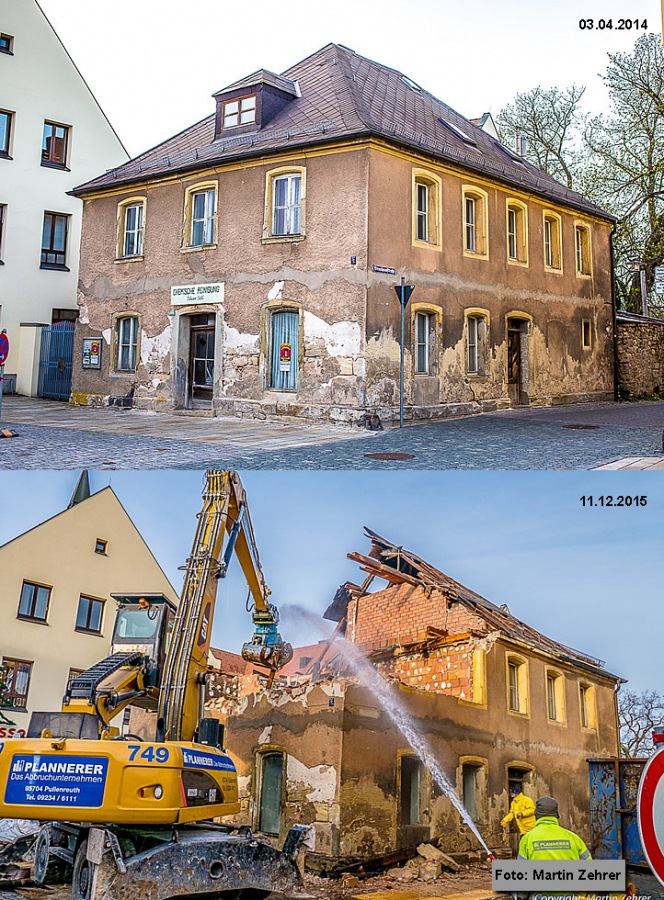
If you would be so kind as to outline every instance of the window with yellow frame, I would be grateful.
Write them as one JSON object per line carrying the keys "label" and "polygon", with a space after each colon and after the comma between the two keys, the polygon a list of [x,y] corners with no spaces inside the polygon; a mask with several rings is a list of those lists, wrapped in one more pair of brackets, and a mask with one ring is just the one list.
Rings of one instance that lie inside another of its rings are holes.
{"label": "window with yellow frame", "polygon": [[577,275],[591,276],[592,272],[591,241],[589,226],[579,223],[575,223],[575,248],[576,270]]}
{"label": "window with yellow frame", "polygon": [[507,248],[508,262],[512,264],[528,265],[528,229],[527,208],[525,204],[515,199],[508,199],[506,206]]}
{"label": "window with yellow frame", "polygon": [[507,699],[508,713],[527,715],[529,711],[529,696],[528,665],[526,660],[520,657],[509,653],[506,657],[507,693]]}
{"label": "window with yellow frame", "polygon": [[543,241],[544,263],[546,269],[558,272],[562,271],[562,241],[561,218],[558,214],[546,209],[543,213]]}
{"label": "window with yellow frame", "polygon": [[488,259],[488,212],[487,193],[476,186],[463,186],[462,190],[463,216],[463,241],[464,255]]}
{"label": "window with yellow frame", "polygon": [[269,171],[266,176],[265,207],[263,233],[263,241],[301,240],[305,237],[306,209],[306,169],[302,167],[283,167]]}
{"label": "window with yellow frame", "polygon": [[442,182],[439,176],[426,170],[414,169],[412,187],[412,240],[415,245],[425,245],[435,249],[441,249],[441,198]]}
{"label": "window with yellow frame", "polygon": [[217,182],[209,182],[190,186],[185,192],[185,209],[183,233],[183,248],[200,248],[216,244],[217,210]]}
{"label": "window with yellow frame", "polygon": [[583,682],[579,682],[579,710],[581,727],[585,729],[595,729],[597,726],[597,722],[595,698],[595,690],[593,685]]}
{"label": "window with yellow frame", "polygon": [[562,673],[553,669],[546,668],[545,672],[546,688],[547,719],[551,722],[555,722],[561,724],[565,722],[565,681]]}
{"label": "window with yellow frame", "polygon": [[146,197],[132,197],[124,200],[118,204],[118,226],[116,255],[118,259],[142,258],[144,251],[144,236],[146,201]]}

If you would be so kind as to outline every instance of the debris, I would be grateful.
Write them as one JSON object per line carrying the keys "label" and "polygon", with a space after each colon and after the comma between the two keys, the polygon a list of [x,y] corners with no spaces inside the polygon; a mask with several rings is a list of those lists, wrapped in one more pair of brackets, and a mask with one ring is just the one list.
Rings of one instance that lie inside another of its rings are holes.
{"label": "debris", "polygon": [[441,865],[455,872],[460,871],[460,866],[456,861],[439,849],[430,843],[423,843],[417,846],[417,853],[427,860]]}
{"label": "debris", "polygon": [[363,427],[367,430],[380,431],[384,430],[380,417],[377,413],[369,414],[371,413],[364,413],[357,421],[358,427]]}

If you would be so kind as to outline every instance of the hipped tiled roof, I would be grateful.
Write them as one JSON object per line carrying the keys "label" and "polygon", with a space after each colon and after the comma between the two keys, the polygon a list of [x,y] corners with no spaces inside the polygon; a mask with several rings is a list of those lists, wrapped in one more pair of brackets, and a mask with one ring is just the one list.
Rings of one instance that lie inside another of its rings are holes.
{"label": "hipped tiled roof", "polygon": [[[518,189],[554,199],[563,204],[607,219],[611,216],[521,158],[398,71],[370,60],[341,45],[329,44],[282,73],[284,79],[297,83],[301,95],[295,98],[262,129],[214,141],[214,114],[132,160],[75,189],[73,193],[80,194],[116,187],[232,161],[354,138],[378,137],[436,159],[509,184]],[[248,85],[258,77],[277,83],[280,76],[260,70],[223,90]]]}

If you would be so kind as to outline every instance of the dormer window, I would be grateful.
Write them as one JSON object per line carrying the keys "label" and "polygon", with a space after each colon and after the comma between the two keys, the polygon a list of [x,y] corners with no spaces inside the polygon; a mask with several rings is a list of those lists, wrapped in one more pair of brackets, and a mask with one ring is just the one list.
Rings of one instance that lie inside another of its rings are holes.
{"label": "dormer window", "polygon": [[255,123],[256,119],[256,94],[227,101],[223,103],[223,128],[235,127],[239,125],[246,125]]}

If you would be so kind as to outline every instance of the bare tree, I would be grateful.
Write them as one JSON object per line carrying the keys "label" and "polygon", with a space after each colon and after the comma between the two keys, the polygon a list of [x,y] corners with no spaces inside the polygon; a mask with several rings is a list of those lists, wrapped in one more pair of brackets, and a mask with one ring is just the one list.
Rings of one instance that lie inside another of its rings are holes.
{"label": "bare tree", "polygon": [[618,713],[620,730],[621,750],[621,756],[632,758],[649,756],[653,751],[652,732],[655,727],[664,726],[664,696],[652,690],[638,694],[631,691],[621,691],[618,696]]}
{"label": "bare tree", "polygon": [[573,187],[576,158],[574,143],[581,117],[579,105],[586,88],[572,85],[564,89],[554,87],[546,90],[539,86],[527,92],[517,94],[513,102],[503,109],[496,119],[505,144],[515,146],[517,135],[525,137],[527,142],[527,158],[540,169],[553,177],[565,182],[569,188]]}
{"label": "bare tree", "polygon": [[640,312],[640,288],[634,270],[635,262],[645,267],[648,290],[652,289],[655,267],[664,261],[664,51],[659,34],[644,34],[636,40],[632,54],[609,54],[610,63],[604,78],[612,104],[612,114],[596,116],[588,121],[584,137],[589,154],[583,175],[583,190],[617,217],[616,248],[616,277],[619,296],[625,306]]}

